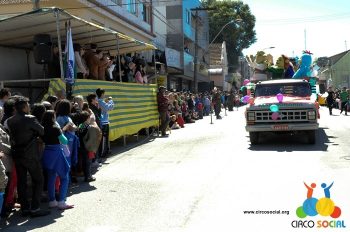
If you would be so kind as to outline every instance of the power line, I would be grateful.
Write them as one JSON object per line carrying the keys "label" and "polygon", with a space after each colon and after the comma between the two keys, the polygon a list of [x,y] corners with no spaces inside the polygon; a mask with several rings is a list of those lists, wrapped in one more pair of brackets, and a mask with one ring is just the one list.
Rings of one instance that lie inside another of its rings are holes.
{"label": "power line", "polygon": [[348,13],[343,13],[333,14],[314,16],[310,17],[292,18],[288,18],[280,19],[276,18],[276,19],[263,20],[259,20],[259,23],[271,25],[286,24],[295,24],[311,22],[330,21],[345,19],[350,18],[350,12]]}

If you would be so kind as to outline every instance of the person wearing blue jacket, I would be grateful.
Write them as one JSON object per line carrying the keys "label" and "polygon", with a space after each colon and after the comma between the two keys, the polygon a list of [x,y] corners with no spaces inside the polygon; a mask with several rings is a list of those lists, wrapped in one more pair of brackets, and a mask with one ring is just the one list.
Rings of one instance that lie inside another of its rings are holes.
{"label": "person wearing blue jacket", "polygon": [[105,158],[109,155],[110,151],[109,134],[109,111],[113,110],[114,108],[114,103],[111,97],[105,99],[105,90],[100,88],[96,89],[96,94],[98,98],[98,103],[101,110],[101,119],[100,121],[101,125],[100,125],[102,132],[101,151],[100,156],[101,158]]}

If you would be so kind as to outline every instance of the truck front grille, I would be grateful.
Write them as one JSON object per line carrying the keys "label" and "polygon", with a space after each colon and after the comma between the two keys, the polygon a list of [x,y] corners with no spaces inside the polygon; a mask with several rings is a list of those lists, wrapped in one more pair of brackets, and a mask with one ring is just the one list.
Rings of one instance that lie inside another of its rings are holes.
{"label": "truck front grille", "polygon": [[272,117],[272,113],[274,112],[268,111],[259,111],[255,112],[256,122],[277,122],[275,121],[282,122],[301,121],[308,121],[307,115],[307,111],[303,110],[296,110],[298,111],[292,110],[283,110],[278,112],[279,116],[277,120],[273,120]]}

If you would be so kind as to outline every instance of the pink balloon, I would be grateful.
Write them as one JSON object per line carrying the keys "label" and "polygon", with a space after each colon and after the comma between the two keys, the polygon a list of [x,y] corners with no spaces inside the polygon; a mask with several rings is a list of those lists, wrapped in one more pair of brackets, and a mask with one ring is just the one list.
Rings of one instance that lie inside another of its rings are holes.
{"label": "pink balloon", "polygon": [[280,104],[283,100],[283,94],[282,93],[278,93],[277,95],[277,99],[279,102]]}
{"label": "pink balloon", "polygon": [[247,95],[243,97],[243,101],[244,103],[248,103],[250,98],[251,97]]}
{"label": "pink balloon", "polygon": [[273,112],[271,116],[272,120],[277,120],[279,118],[279,114],[276,112],[274,112],[274,114]]}
{"label": "pink balloon", "polygon": [[243,82],[243,84],[244,86],[248,84],[250,81],[249,79],[245,79]]}

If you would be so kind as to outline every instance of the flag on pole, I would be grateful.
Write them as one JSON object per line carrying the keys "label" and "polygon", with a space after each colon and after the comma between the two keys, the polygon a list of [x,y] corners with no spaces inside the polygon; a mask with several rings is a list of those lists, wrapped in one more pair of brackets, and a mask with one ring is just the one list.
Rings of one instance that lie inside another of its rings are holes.
{"label": "flag on pole", "polygon": [[73,84],[74,82],[74,66],[75,61],[73,45],[72,37],[72,33],[70,24],[70,20],[67,27],[67,23],[66,26],[66,45],[65,49],[67,66],[66,67],[65,79],[66,83]]}

